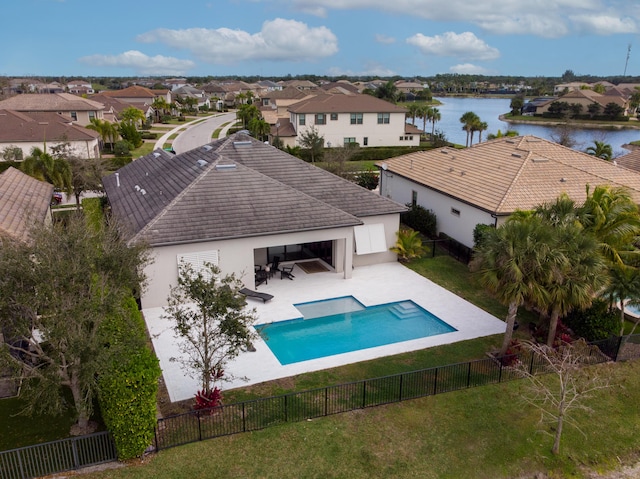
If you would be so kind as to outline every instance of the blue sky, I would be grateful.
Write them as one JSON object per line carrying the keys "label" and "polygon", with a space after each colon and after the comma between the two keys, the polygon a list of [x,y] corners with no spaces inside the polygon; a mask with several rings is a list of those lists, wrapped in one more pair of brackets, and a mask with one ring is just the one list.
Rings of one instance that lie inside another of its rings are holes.
{"label": "blue sky", "polygon": [[2,3],[3,24],[0,33],[0,76],[108,76],[259,75],[263,77],[305,74],[329,75],[430,76],[441,73],[472,73],[496,75],[561,76],[565,70],[600,76],[623,75],[629,44],[631,48],[626,75],[640,76],[640,0],[181,0],[104,0],[16,0]]}

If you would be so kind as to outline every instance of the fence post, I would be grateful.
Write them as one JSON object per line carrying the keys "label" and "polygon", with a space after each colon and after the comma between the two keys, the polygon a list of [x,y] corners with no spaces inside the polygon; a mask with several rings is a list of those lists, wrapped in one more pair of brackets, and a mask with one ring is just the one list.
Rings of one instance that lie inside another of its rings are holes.
{"label": "fence post", "polygon": [[288,395],[285,395],[284,400],[284,418],[285,422],[288,422],[288,403],[287,398],[288,400]]}
{"label": "fence post", "polygon": [[471,361],[468,362],[468,367],[467,384],[467,388],[471,387],[470,386],[471,370]]}
{"label": "fence post", "polygon": [[27,476],[25,473],[22,460],[22,450],[18,450],[17,452],[18,462],[20,473],[22,478],[27,477]]}
{"label": "fence post", "polygon": [[436,251],[435,252],[436,246],[436,241],[434,240],[432,240],[432,258],[436,256],[435,255]]}
{"label": "fence post", "polygon": [[532,351],[531,356],[530,366],[529,373],[531,375],[533,375],[533,368],[535,356],[535,353],[533,352]]}
{"label": "fence post", "polygon": [[201,421],[201,416],[199,412],[198,411],[196,415],[198,422],[198,430],[199,436],[198,440],[201,441],[202,441]]}
{"label": "fence post", "polygon": [[74,465],[74,469],[78,469],[80,466],[79,462],[79,458],[77,448],[77,443],[78,439],[77,438],[73,438],[71,445],[72,445],[72,450]]}
{"label": "fence post", "polygon": [[362,408],[365,408],[366,402],[366,388],[367,380],[363,381],[363,387],[362,404]]}
{"label": "fence post", "polygon": [[243,428],[243,432],[246,432],[246,421],[245,406],[245,402],[243,402],[242,405],[242,416]]}
{"label": "fence post", "polygon": [[501,383],[502,379],[503,363],[502,358],[498,358],[499,363],[500,365],[499,374],[498,383]]}
{"label": "fence post", "polygon": [[159,451],[158,440],[158,432],[159,424],[162,419],[158,419],[155,426],[154,427],[154,436],[156,451]]}
{"label": "fence post", "polygon": [[402,400],[402,396],[403,382],[404,374],[403,372],[400,376],[399,393],[399,402],[403,401]]}
{"label": "fence post", "polygon": [[438,374],[439,368],[436,367],[435,370],[434,382],[433,389],[433,395],[436,395],[437,393],[437,388]]}
{"label": "fence post", "polygon": [[620,350],[623,344],[623,338],[624,337],[620,336],[618,338],[618,343],[616,349],[615,355],[614,362],[617,362],[620,352]]}
{"label": "fence post", "polygon": [[328,414],[328,387],[325,387],[325,408],[324,415],[327,416]]}

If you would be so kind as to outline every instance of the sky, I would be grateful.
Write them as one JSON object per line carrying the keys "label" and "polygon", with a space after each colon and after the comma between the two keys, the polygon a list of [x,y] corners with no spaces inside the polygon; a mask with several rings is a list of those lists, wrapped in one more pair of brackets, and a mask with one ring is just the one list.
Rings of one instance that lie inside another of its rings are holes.
{"label": "sky", "polygon": [[311,74],[327,76],[429,76],[452,73],[519,76],[560,76],[568,69],[579,75],[612,76],[640,76],[640,0],[172,0],[4,0],[1,11],[3,21],[0,30],[0,76],[225,76],[230,75],[271,77]]}

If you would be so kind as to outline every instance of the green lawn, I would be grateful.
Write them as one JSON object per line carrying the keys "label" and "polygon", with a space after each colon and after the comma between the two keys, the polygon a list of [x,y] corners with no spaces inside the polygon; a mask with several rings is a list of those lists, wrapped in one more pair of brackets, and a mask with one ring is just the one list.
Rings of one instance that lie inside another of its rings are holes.
{"label": "green lawn", "polygon": [[146,155],[152,152],[154,148],[155,142],[156,141],[152,141],[148,142],[144,142],[140,147],[130,151],[133,159],[138,158]]}
{"label": "green lawn", "polygon": [[552,427],[539,424],[539,413],[523,402],[522,393],[528,382],[518,381],[435,396],[297,423],[288,424],[254,432],[205,441],[163,451],[127,468],[103,472],[91,477],[121,479],[130,478],[202,478],[212,476],[227,478],[403,478],[476,479],[533,478],[535,473],[544,472],[555,478],[580,478],[585,468],[603,471],[617,466],[619,461],[637,460],[640,453],[640,409],[636,398],[640,397],[640,361],[596,366],[590,370],[610,377],[614,387],[600,392],[588,403],[593,411],[576,414],[583,433],[566,426],[559,457],[550,454]]}

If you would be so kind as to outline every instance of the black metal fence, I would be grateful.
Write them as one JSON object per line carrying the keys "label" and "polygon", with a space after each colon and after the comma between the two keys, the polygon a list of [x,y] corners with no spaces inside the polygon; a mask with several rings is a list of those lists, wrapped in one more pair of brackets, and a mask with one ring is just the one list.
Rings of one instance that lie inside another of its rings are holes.
{"label": "black metal fence", "polygon": [[[523,378],[523,368],[532,374],[544,373],[546,362],[530,352],[505,357],[501,361],[491,358],[404,373],[375,379],[371,379],[222,406],[204,411],[193,411],[183,414],[159,419],[156,431],[156,450],[217,437],[261,429],[289,422],[294,422],[443,393]],[[620,343],[617,338],[613,342],[608,340],[594,345],[591,352],[595,362],[605,362],[616,358]]]}
{"label": "black metal fence", "polygon": [[471,260],[473,249],[451,238],[443,238],[441,239],[427,239],[423,240],[423,245],[427,247],[431,257],[447,255],[467,265]]}
{"label": "black metal fence", "polygon": [[89,435],[55,441],[6,451],[0,452],[0,478],[5,479],[28,479],[81,468],[88,466],[117,460],[117,454],[114,442],[110,433],[105,431]]}

